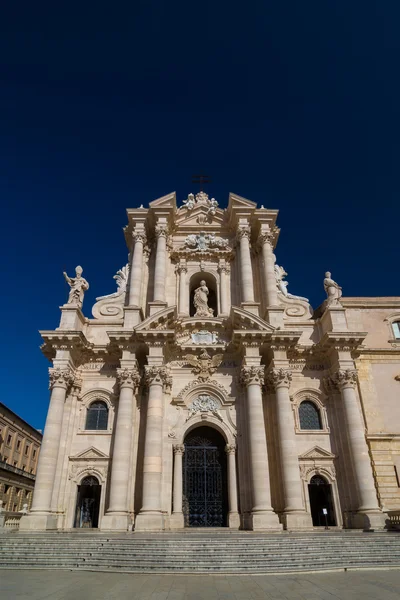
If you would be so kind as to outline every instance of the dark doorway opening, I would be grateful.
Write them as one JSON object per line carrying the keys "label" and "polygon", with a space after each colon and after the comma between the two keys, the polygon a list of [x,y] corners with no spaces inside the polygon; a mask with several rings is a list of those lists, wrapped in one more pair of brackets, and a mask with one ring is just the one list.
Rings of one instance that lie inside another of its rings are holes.
{"label": "dark doorway opening", "polygon": [[[319,474],[312,477],[308,486],[311,511],[312,516],[313,526],[334,526],[336,525],[331,485],[322,477]],[[324,508],[327,512],[326,516],[324,513]]]}
{"label": "dark doorway opening", "polygon": [[81,485],[78,486],[77,502],[74,528],[97,528],[98,524],[100,504],[101,486],[95,476],[89,476],[82,480]]}
{"label": "dark doorway opening", "polygon": [[227,476],[225,442],[221,434],[209,427],[201,426],[190,432],[185,440],[185,449],[183,465],[183,503],[184,521],[186,527],[227,527],[228,502],[227,493]]}

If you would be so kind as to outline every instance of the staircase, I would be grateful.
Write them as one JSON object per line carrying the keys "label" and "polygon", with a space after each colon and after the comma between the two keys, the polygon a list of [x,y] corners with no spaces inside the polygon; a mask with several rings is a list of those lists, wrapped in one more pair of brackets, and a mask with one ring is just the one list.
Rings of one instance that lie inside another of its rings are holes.
{"label": "staircase", "polygon": [[106,534],[90,532],[73,532],[36,533],[12,532],[0,536],[0,569],[58,569],[142,573],[186,573],[233,574],[274,573],[365,568],[400,568],[400,533],[329,532],[293,534],[285,533],[275,535],[246,532],[201,532],[145,534]]}

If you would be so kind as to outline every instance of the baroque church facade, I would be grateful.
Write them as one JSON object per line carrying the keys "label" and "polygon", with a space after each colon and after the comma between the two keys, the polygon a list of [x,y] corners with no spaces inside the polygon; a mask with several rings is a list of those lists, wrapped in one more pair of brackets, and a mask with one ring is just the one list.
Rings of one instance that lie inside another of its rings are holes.
{"label": "baroque church facade", "polygon": [[74,277],[63,274],[70,288],[69,300],[61,308],[60,326],[51,331],[41,331],[44,353],[53,364],[49,370],[51,394],[31,511],[21,519],[21,530],[93,528],[112,531],[178,530],[194,527],[224,527],[259,531],[306,530],[316,527],[383,529],[389,511],[400,510],[400,298],[346,298],[329,272],[325,274],[326,301],[314,311],[307,299],[288,293],[285,270],[276,263],[275,249],[279,235],[276,210],[269,210],[232,193],[225,211],[204,192],[188,196],[178,208],[175,193],[151,202],[148,208],[127,209],[128,223],[124,230],[130,261],[116,274],[117,292],[97,298],[90,319],[82,313],[83,296],[89,285],[78,266]]}

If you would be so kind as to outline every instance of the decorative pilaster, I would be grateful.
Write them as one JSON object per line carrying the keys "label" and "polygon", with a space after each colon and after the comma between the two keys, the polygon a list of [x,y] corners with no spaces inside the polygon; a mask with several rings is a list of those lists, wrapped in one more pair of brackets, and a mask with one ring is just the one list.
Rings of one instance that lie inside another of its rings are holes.
{"label": "decorative pilaster", "polygon": [[275,261],[275,256],[273,251],[273,247],[275,236],[275,234],[270,231],[266,232],[262,232],[259,237],[259,242],[262,248],[263,266],[263,276],[264,290],[266,301],[266,306],[269,307],[278,305],[278,293],[274,269]]}
{"label": "decorative pilaster", "polygon": [[173,446],[174,458],[173,494],[173,512],[171,516],[170,524],[172,529],[180,529],[184,527],[183,506],[183,464],[182,464],[185,447],[183,444],[177,444]]}
{"label": "decorative pilaster", "polygon": [[71,368],[49,368],[49,374],[51,394],[49,406],[40,453],[31,513],[23,517],[20,525],[20,529],[57,529],[57,517],[51,513],[51,503],[56,472],[60,441],[61,437],[64,406],[67,392],[74,382],[74,376]]}
{"label": "decorative pilaster", "polygon": [[229,313],[228,278],[230,273],[230,269],[228,265],[224,264],[220,264],[218,271],[220,275],[220,287],[221,309],[221,315],[228,315]]}
{"label": "decorative pilaster", "polygon": [[140,229],[135,229],[132,234],[134,245],[131,265],[129,279],[129,305],[131,306],[140,307],[141,303],[142,275],[143,261],[143,249],[146,242],[146,236],[144,230]]}
{"label": "decorative pilaster", "polygon": [[237,232],[237,239],[240,245],[240,260],[241,280],[242,302],[254,302],[254,289],[252,268],[250,250],[250,240],[251,230],[249,226],[240,226]]}
{"label": "decorative pilaster", "polygon": [[131,462],[134,404],[134,395],[140,383],[140,376],[138,368],[117,368],[117,380],[120,387],[120,391],[115,429],[114,445],[112,459],[111,470],[109,507],[102,523],[102,529],[126,531],[130,523],[128,493],[128,485]]}
{"label": "decorative pilaster", "polygon": [[248,417],[250,472],[251,476],[253,504],[251,517],[253,530],[274,529],[281,529],[277,515],[273,511],[271,505],[270,485],[268,456],[262,400],[262,391],[261,386],[263,385],[265,366],[243,366],[241,371],[240,380],[242,385],[246,387],[247,399],[247,413]]}
{"label": "decorative pilaster", "polygon": [[166,366],[145,366],[145,380],[148,387],[148,399],[143,462],[143,484],[142,507],[136,519],[135,530],[162,530],[164,525],[161,504],[162,461],[163,419],[164,389],[172,386],[172,379]]}
{"label": "decorative pilaster", "polygon": [[189,292],[186,280],[187,271],[187,267],[185,263],[181,263],[177,266],[176,271],[179,275],[179,315],[188,315],[189,313],[188,306]]}
{"label": "decorative pilaster", "polygon": [[228,498],[229,506],[228,523],[230,528],[235,529],[239,529],[240,525],[240,520],[238,510],[237,484],[236,469],[236,444],[227,444],[225,447],[225,451],[227,455],[228,469]]}
{"label": "decorative pilaster", "polygon": [[379,507],[374,481],[368,447],[365,436],[365,427],[356,392],[357,380],[357,371],[353,369],[340,369],[331,377],[331,383],[337,385],[341,394],[348,438],[360,504],[357,508],[357,513],[354,524],[355,527],[361,527],[365,529],[383,528],[385,524],[385,518]]}
{"label": "decorative pilaster", "polygon": [[168,228],[166,224],[162,223],[158,223],[155,228],[155,233],[157,242],[156,249],[156,255],[154,277],[154,301],[165,303],[165,288],[166,266],[166,251]]}
{"label": "decorative pilaster", "polygon": [[303,503],[302,490],[293,415],[289,393],[289,389],[293,375],[289,369],[273,368],[267,373],[267,381],[275,390],[277,409],[278,439],[281,465],[281,476],[284,500],[284,507],[283,516],[285,528],[291,530],[312,527],[311,515],[305,511]]}

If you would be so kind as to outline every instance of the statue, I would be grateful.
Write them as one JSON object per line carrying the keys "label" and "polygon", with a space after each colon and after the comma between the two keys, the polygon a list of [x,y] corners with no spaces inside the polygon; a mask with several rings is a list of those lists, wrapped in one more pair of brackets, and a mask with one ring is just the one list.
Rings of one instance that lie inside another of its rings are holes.
{"label": "statue", "polygon": [[324,282],[324,288],[327,295],[326,306],[331,306],[340,305],[339,301],[342,296],[342,289],[331,277],[331,273],[326,271]]}
{"label": "statue", "polygon": [[86,279],[83,278],[82,275],[83,270],[81,266],[78,265],[75,270],[76,277],[69,278],[66,272],[63,272],[64,277],[71,289],[70,290],[68,299],[67,304],[73,304],[81,307],[83,302],[84,297],[84,293],[89,289],[89,285]]}
{"label": "statue", "polygon": [[288,283],[287,281],[283,281],[283,278],[287,276],[287,273],[284,268],[276,264],[275,263],[274,270],[276,279],[276,283],[279,291],[286,297],[290,299],[295,299],[304,301],[308,303],[309,301],[306,297],[297,296],[292,294],[287,291]]}
{"label": "statue", "polygon": [[208,299],[209,291],[205,281],[203,279],[200,283],[200,287],[197,288],[194,293],[194,300],[193,302],[196,309],[195,317],[212,317],[214,310],[208,307]]}
{"label": "statue", "polygon": [[196,203],[195,198],[193,194],[189,194],[187,199],[185,200],[183,200],[183,204],[189,211],[193,209]]}

